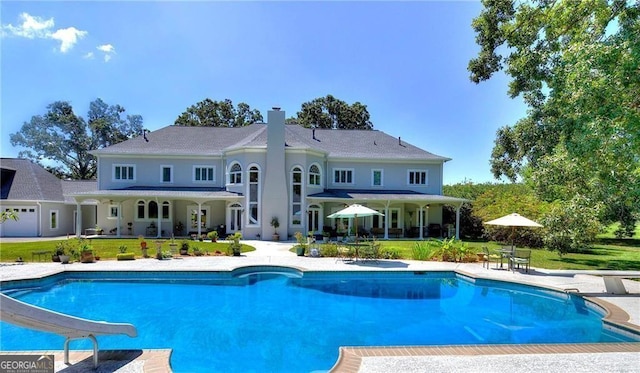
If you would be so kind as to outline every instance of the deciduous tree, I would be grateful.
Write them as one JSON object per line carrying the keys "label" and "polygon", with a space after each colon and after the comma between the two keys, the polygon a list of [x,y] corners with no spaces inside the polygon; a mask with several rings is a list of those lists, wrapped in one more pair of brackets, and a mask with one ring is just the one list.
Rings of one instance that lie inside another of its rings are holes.
{"label": "deciduous tree", "polygon": [[547,201],[562,200],[566,211],[581,211],[583,204],[569,201],[589,201],[594,208],[601,206],[596,214],[602,222],[620,220],[625,232],[632,232],[640,211],[640,6],[638,2],[623,0],[587,0],[579,1],[545,0],[523,1],[517,4],[510,0],[483,0],[484,9],[472,24],[477,34],[476,40],[481,49],[477,57],[470,61],[471,80],[477,83],[491,78],[494,73],[503,70],[511,79],[508,92],[511,97],[521,96],[529,107],[528,115],[511,126],[506,126],[498,130],[491,160],[492,172],[496,178],[504,176],[513,180],[522,177],[531,185],[539,196]]}
{"label": "deciduous tree", "polygon": [[29,122],[25,122],[19,132],[9,135],[12,146],[20,146],[28,149],[19,152],[18,157],[30,159],[40,164],[45,160],[52,162],[56,165],[42,165],[49,169],[56,169],[56,175],[72,179],[94,179],[96,175],[96,160],[89,152],[93,150],[111,145],[140,134],[142,130],[142,117],[138,115],[129,115],[125,118],[121,117],[125,109],[118,105],[109,106],[99,98],[90,103],[90,109],[86,120],[75,114],[70,102],[58,101],[47,106],[47,112],[43,115],[33,116]]}
{"label": "deciduous tree", "polygon": [[207,98],[191,106],[175,120],[175,125],[184,126],[200,126],[223,127],[237,127],[246,126],[256,122],[262,122],[263,118],[259,110],[254,109],[252,110],[248,104],[241,102],[235,108],[231,100],[227,99],[223,101],[215,101]]}
{"label": "deciduous tree", "polygon": [[336,98],[331,95],[328,95],[302,104],[301,109],[296,116],[287,119],[288,123],[294,122],[306,127],[312,127],[330,129],[354,129],[369,130],[373,129],[373,125],[370,120],[370,116],[366,106],[359,102],[356,102],[350,105],[343,101]]}

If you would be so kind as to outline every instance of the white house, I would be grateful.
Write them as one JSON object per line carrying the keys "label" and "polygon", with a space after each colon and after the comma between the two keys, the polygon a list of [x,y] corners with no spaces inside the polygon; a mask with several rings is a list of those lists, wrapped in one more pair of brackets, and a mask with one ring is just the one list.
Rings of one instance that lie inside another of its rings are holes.
{"label": "white house", "polygon": [[[311,129],[285,123],[285,112],[275,108],[268,112],[267,122],[237,128],[168,126],[109,147],[93,151],[99,165],[96,189],[70,192],[64,195],[76,201],[75,233],[79,235],[96,225],[86,225],[85,209],[78,208],[88,203],[97,203],[96,224],[105,231],[120,235],[163,237],[199,234],[216,229],[223,234],[241,232],[245,238],[271,239],[275,229],[270,224],[275,216],[281,224],[276,233],[285,238],[298,231],[320,233],[327,231],[348,230],[357,223],[359,233],[368,232],[382,238],[410,236],[420,238],[427,236],[429,225],[442,223],[442,206],[449,203],[458,210],[465,200],[442,195],[443,167],[448,158],[430,153],[380,131]],[[353,203],[359,203],[384,213],[383,217],[364,217],[354,221],[331,219],[325,217]]]}

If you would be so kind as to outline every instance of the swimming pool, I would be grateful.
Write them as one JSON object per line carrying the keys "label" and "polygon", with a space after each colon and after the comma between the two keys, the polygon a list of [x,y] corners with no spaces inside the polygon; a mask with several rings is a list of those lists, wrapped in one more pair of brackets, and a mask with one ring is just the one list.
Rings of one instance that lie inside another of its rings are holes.
{"label": "swimming pool", "polygon": [[[99,337],[100,349],[134,349],[173,348],[171,363],[175,372],[223,371],[228,372],[297,372],[330,369],[337,360],[339,346],[441,345],[452,344],[557,343],[615,342],[638,341],[603,327],[603,310],[576,296],[522,285],[484,280],[476,280],[451,272],[302,272],[291,268],[257,267],[225,272],[68,272],[43,279],[3,283],[3,291],[23,301],[60,312],[91,319],[132,323],[138,328],[138,337],[114,336]],[[3,350],[56,350],[64,344],[62,337],[0,323],[0,344]],[[71,349],[92,349],[89,341],[71,342]]]}

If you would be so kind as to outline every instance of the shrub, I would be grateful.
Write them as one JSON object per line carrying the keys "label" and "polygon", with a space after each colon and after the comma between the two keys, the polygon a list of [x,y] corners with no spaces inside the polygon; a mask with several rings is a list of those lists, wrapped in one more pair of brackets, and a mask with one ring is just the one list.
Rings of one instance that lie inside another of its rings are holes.
{"label": "shrub", "polygon": [[380,258],[385,259],[398,259],[400,258],[400,254],[398,250],[397,249],[389,248],[380,252]]}
{"label": "shrub", "polygon": [[426,261],[432,259],[434,250],[434,247],[428,243],[423,241],[424,242],[416,242],[412,250],[412,259],[417,260]]}
{"label": "shrub", "polygon": [[333,243],[327,243],[329,244],[324,244],[320,246],[320,255],[324,257],[337,257],[338,255],[338,248],[337,244]]}
{"label": "shrub", "polygon": [[121,260],[135,260],[135,254],[133,253],[120,253],[116,254],[116,259],[120,261]]}
{"label": "shrub", "polygon": [[119,249],[119,253],[126,253],[127,251],[127,246],[125,245],[121,245],[120,247],[119,245],[118,251]]}

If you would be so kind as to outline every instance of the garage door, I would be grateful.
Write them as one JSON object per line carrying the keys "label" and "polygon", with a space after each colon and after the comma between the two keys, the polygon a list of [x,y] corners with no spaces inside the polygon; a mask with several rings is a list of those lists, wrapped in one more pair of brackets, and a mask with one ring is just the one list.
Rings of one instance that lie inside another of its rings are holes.
{"label": "garage door", "polygon": [[18,219],[17,221],[10,219],[1,224],[1,235],[5,237],[32,237],[37,236],[37,225],[38,220],[36,210],[37,212],[36,206],[24,207],[19,207],[4,207],[5,210],[13,210],[17,211]]}

